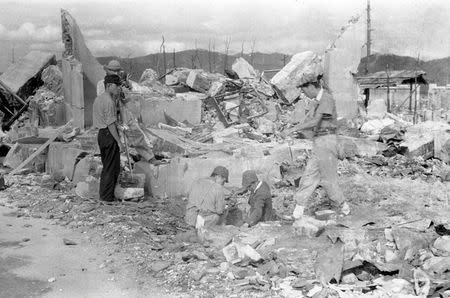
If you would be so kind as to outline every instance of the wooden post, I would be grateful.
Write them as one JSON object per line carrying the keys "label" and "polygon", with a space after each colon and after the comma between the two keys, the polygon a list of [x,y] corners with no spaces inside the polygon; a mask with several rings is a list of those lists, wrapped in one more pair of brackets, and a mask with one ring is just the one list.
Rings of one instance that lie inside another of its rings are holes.
{"label": "wooden post", "polygon": [[409,104],[409,110],[411,113],[412,109],[412,92],[413,94],[412,87],[412,83],[410,83],[410,89]]}
{"label": "wooden post", "polygon": [[417,124],[417,87],[418,89],[417,82],[417,75],[415,72],[415,90],[414,94],[415,96],[414,107],[413,124]]}

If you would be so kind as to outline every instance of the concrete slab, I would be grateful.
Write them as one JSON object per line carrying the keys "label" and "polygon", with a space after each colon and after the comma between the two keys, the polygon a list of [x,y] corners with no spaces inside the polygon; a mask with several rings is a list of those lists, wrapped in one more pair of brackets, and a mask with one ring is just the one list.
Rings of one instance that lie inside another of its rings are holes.
{"label": "concrete slab", "polygon": [[24,57],[15,63],[10,65],[4,73],[0,76],[0,80],[9,87],[12,91],[20,96],[29,95],[26,91],[26,86],[29,82],[33,80],[36,82],[40,80],[40,75],[44,69],[51,64],[56,64],[56,59],[54,54],[37,51],[31,51]]}
{"label": "concrete slab", "polygon": [[164,112],[179,122],[187,121],[193,125],[200,124],[201,120],[201,112],[202,100],[200,100],[206,96],[193,92],[177,94],[176,98],[170,98],[159,96],[150,97],[143,99],[140,105],[141,107],[141,116],[144,124],[154,126],[161,122],[162,123],[166,123],[165,121]]}
{"label": "concrete slab", "polygon": [[87,154],[87,152],[78,147],[77,143],[70,143],[54,142],[49,145],[46,166],[46,173],[53,175],[62,175],[72,180],[74,173],[76,164],[78,157]]}

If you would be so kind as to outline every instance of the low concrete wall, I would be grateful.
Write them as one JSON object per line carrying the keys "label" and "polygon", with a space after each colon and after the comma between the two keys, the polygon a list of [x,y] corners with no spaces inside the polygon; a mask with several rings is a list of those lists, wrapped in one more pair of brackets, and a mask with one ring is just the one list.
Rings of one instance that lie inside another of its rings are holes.
{"label": "low concrete wall", "polygon": [[[271,143],[273,144],[258,144],[246,146],[235,150],[231,156],[224,153],[212,153],[207,155],[194,158],[173,158],[169,164],[155,166],[146,162],[138,162],[135,166],[135,173],[142,173],[146,175],[146,182],[145,189],[147,194],[157,197],[170,197],[183,196],[187,194],[193,182],[198,179],[204,177],[208,177],[216,166],[221,165],[227,167],[229,171],[229,182],[226,186],[241,187],[242,173],[246,170],[252,169],[256,171],[260,179],[265,180],[271,185],[281,179],[280,169],[279,166],[284,161],[291,162],[308,150],[312,150],[312,142],[308,140],[296,140],[293,145]],[[359,139],[342,136],[338,136],[338,143],[339,150],[341,157],[362,156],[371,156],[386,148],[385,144],[364,139]]]}

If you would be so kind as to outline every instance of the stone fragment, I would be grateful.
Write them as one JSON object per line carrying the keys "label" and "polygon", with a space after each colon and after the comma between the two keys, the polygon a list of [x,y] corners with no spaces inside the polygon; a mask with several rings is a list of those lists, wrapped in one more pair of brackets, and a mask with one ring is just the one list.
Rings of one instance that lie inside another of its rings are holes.
{"label": "stone fragment", "polygon": [[171,264],[171,262],[167,261],[152,261],[149,267],[154,272],[159,272],[164,270],[168,268]]}
{"label": "stone fragment", "polygon": [[450,270],[450,257],[433,257],[424,262],[423,268],[427,271],[430,271],[437,274],[441,274],[449,270]]}
{"label": "stone fragment", "polygon": [[72,245],[76,245],[78,244],[74,241],[66,238],[63,238],[63,242],[64,244],[69,246]]}
{"label": "stone fragment", "polygon": [[299,96],[301,92],[298,86],[307,82],[310,81],[316,80],[318,75],[323,74],[322,58],[316,54],[310,51],[306,51],[297,54],[292,57],[289,63],[284,66],[271,80],[271,83],[277,87],[283,94],[287,101],[291,102]]}
{"label": "stone fragment", "polygon": [[140,198],[144,197],[144,188],[130,187],[124,188],[119,185],[116,185],[115,189],[114,194],[117,199],[124,200],[128,200],[136,198]]}
{"label": "stone fragment", "polygon": [[348,284],[353,284],[358,282],[358,279],[354,273],[350,273],[345,275],[342,277],[342,282]]}
{"label": "stone fragment", "polygon": [[438,238],[437,238],[434,243],[433,246],[440,251],[447,253],[450,253],[450,236],[442,236]]}
{"label": "stone fragment", "polygon": [[236,59],[232,65],[232,70],[237,74],[240,79],[253,79],[257,77],[258,77],[258,73],[255,70],[252,65],[249,64],[244,58],[240,57]]}
{"label": "stone fragment", "polygon": [[205,93],[209,91],[212,81],[208,79],[208,77],[203,73],[199,71],[192,70],[187,78],[186,83],[189,87],[198,92]]}
{"label": "stone fragment", "polygon": [[87,176],[84,181],[81,181],[77,183],[77,185],[75,189],[75,193],[80,197],[84,199],[98,199],[99,197],[99,179],[96,178],[92,176]]}

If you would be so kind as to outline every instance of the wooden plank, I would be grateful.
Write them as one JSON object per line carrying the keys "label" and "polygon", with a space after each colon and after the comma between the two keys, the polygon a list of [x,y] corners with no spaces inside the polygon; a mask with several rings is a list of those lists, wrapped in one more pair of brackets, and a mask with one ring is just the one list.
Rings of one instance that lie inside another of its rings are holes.
{"label": "wooden plank", "polygon": [[8,174],[7,179],[11,178],[12,176],[18,172],[31,161],[37,156],[59,136],[72,124],[72,120],[71,120],[63,126],[59,128],[51,138],[50,138],[40,147],[16,168]]}

